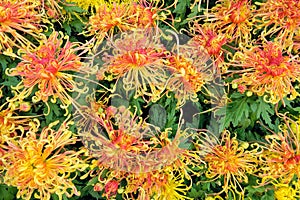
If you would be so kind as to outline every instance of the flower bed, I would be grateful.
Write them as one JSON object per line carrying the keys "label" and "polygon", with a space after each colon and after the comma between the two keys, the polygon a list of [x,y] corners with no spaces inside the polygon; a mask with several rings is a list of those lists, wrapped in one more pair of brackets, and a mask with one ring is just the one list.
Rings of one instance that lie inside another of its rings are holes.
{"label": "flower bed", "polygon": [[300,118],[299,89],[300,67],[299,49],[300,45],[300,3],[296,0],[197,0],[167,1],[152,0],[97,1],[87,0],[1,0],[0,5],[0,106],[0,199],[6,200],[19,199],[135,199],[143,200],[188,199],[300,199]]}

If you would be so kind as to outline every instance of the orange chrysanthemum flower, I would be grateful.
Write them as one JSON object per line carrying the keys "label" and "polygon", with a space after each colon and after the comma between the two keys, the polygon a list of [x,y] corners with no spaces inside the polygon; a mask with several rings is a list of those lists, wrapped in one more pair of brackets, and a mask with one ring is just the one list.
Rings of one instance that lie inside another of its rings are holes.
{"label": "orange chrysanthemum flower", "polygon": [[77,81],[74,81],[75,77],[79,77],[73,73],[83,74],[87,74],[91,72],[91,68],[87,68],[80,60],[80,56],[75,53],[79,50],[87,51],[83,47],[79,47],[79,43],[72,43],[67,40],[62,47],[64,35],[62,33],[54,32],[47,39],[45,38],[39,47],[32,51],[25,50],[22,54],[21,61],[16,67],[8,71],[8,75],[13,76],[21,76],[22,80],[14,89],[19,90],[18,98],[23,99],[31,95],[33,89],[37,86],[38,89],[35,93],[34,101],[41,101],[47,102],[51,96],[53,103],[59,98],[65,108],[69,105],[74,102],[72,98],[68,92],[83,92],[84,89],[79,87],[81,83]]}
{"label": "orange chrysanthemum flower", "polygon": [[[91,155],[97,158],[99,163],[107,168],[118,169],[121,171],[139,172],[150,171],[154,168],[158,168],[162,165],[174,161],[174,155],[163,155],[167,148],[159,148],[159,146],[169,146],[163,143],[158,137],[154,126],[147,123],[142,119],[137,117],[135,113],[133,115],[130,110],[123,107],[116,108],[109,105],[102,113],[87,113],[91,118],[88,123],[85,119],[81,120],[77,123],[80,128],[79,131],[82,138],[83,142],[90,150]],[[166,137],[167,132],[161,134]],[[135,164],[139,162],[139,166]]]}
{"label": "orange chrysanthemum flower", "polygon": [[220,33],[225,34],[228,38],[229,41],[248,42],[250,39],[251,34],[250,33],[253,25],[252,20],[252,10],[254,9],[251,5],[251,1],[247,0],[219,0],[217,4],[204,16],[208,18],[204,20],[211,26]]}
{"label": "orange chrysanthemum flower", "polygon": [[0,51],[2,52],[7,50],[11,52],[13,47],[22,47],[31,48],[35,47],[34,44],[25,37],[24,38],[24,34],[27,34],[38,40],[40,39],[39,33],[42,31],[38,24],[40,23],[41,17],[35,10],[36,4],[30,2],[26,0],[24,1],[18,1],[2,0],[0,3]]}
{"label": "orange chrysanthemum flower", "polygon": [[218,66],[218,68],[222,73],[226,72],[226,68],[224,65],[224,51],[222,50],[222,46],[227,42],[226,35],[221,33],[219,33],[215,30],[208,24],[201,25],[196,22],[195,22],[191,28],[193,32],[192,34],[191,45],[202,46],[207,52],[214,61],[214,64]]}
{"label": "orange chrysanthemum flower", "polygon": [[240,66],[245,70],[241,70],[241,77],[237,79],[232,82],[234,84],[245,86],[243,90],[247,89],[260,96],[266,95],[265,101],[270,102],[275,104],[284,98],[289,95],[290,100],[295,99],[299,95],[292,84],[299,79],[300,75],[300,59],[290,54],[284,55],[286,53],[278,43],[268,42],[260,46],[253,46],[249,48],[243,47],[241,52],[235,53],[233,60],[233,65]]}
{"label": "orange chrysanthemum flower", "polygon": [[45,200],[49,200],[51,195],[55,193],[62,200],[62,195],[66,195],[68,197],[75,195],[79,196],[80,193],[72,182],[73,177],[72,177],[71,173],[76,173],[76,170],[85,170],[86,164],[78,157],[84,152],[83,150],[77,151],[69,150],[65,149],[66,146],[73,144],[77,141],[77,138],[72,136],[72,132],[68,130],[69,123],[64,122],[57,132],[52,129],[52,127],[58,124],[58,120],[42,130],[40,134],[33,131],[26,132],[26,137],[22,137],[17,140],[8,142],[4,157],[4,163],[6,172],[4,176],[4,183],[8,185],[14,186],[18,188],[17,198],[29,199],[34,196],[36,198]]}
{"label": "orange chrysanthemum flower", "polygon": [[128,93],[133,91],[134,95],[134,98],[143,97],[146,101],[146,96],[150,98],[150,100],[155,101],[159,99],[165,87],[166,80],[168,79],[167,73],[163,59],[165,56],[166,51],[164,47],[160,42],[160,34],[154,31],[157,30],[139,29],[134,31],[121,33],[120,37],[108,43],[109,50],[112,50],[112,55],[105,54],[103,59],[105,63],[102,68],[100,68],[98,75],[99,80],[105,79],[109,80],[116,79],[122,81],[124,90]]}
{"label": "orange chrysanthemum flower", "polygon": [[300,7],[300,2],[297,0],[268,0],[261,3],[255,2],[261,7],[255,11],[255,22],[256,30],[263,30],[262,33],[263,36],[272,35],[276,35],[278,42],[282,44],[283,47],[288,49],[288,51],[291,51],[293,46],[293,38],[296,36],[300,37],[300,15],[299,11]]}
{"label": "orange chrysanthemum flower", "polygon": [[28,1],[33,1],[39,3],[39,7],[38,8],[41,14],[46,15],[51,18],[56,19],[63,18],[62,9],[63,11],[62,5],[66,3],[62,0],[38,0],[40,1],[34,0],[30,0]]}
{"label": "orange chrysanthemum flower", "polygon": [[[187,130],[181,130],[179,126],[174,138],[170,139],[171,130],[168,129],[162,132],[158,132],[158,127],[149,124],[142,119],[136,116],[136,113],[132,114],[128,108],[122,107],[117,108],[110,106],[108,107],[102,106],[98,113],[94,111],[89,115],[91,119],[89,123],[84,119],[78,121],[79,131],[83,141],[90,151],[89,154],[96,159],[93,163],[90,174],[97,174],[99,183],[95,185],[94,189],[98,191],[104,190],[104,195],[108,198],[113,198],[117,192],[122,194],[125,199],[133,198],[142,200],[154,198],[157,199],[164,199],[168,198],[175,199],[191,199],[185,196],[192,185],[186,185],[185,180],[191,181],[190,173],[197,174],[190,167],[195,166],[200,162],[199,153],[188,148],[189,137],[192,133]],[[126,179],[126,185],[121,187],[120,183]],[[96,108],[98,107],[92,104],[92,107]],[[82,122],[87,124],[82,126]]]}
{"label": "orange chrysanthemum flower", "polygon": [[224,180],[223,188],[218,194],[225,192],[228,196],[228,192],[230,191],[235,193],[242,197],[244,196],[244,190],[240,183],[248,183],[248,174],[253,174],[257,171],[258,163],[259,162],[257,158],[261,153],[259,145],[255,143],[251,145],[252,150],[245,150],[250,146],[246,143],[240,143],[235,137],[231,138],[231,135],[229,131],[225,130],[222,134],[220,142],[214,135],[208,135],[207,133],[203,133],[199,136],[199,140],[197,143],[198,150],[204,152],[203,161],[207,164],[207,169],[205,174],[209,181],[215,181],[216,179],[223,178]]}
{"label": "orange chrysanthemum flower", "polygon": [[[166,64],[171,72],[171,76],[168,81],[167,86],[167,90],[174,92],[175,96],[177,100],[177,107],[181,107],[185,104],[188,99],[195,102],[198,101],[197,92],[198,92],[205,88],[205,84],[213,79],[214,67],[211,61],[209,56],[204,49],[200,46],[195,46],[188,43],[188,44],[179,48],[182,53],[172,55],[168,56]],[[208,92],[207,88],[205,92]]]}
{"label": "orange chrysanthemum flower", "polygon": [[124,31],[134,30],[137,28],[143,28],[154,27],[158,18],[158,9],[154,6],[150,5],[142,0],[139,4],[132,0],[131,1],[103,3],[98,6],[95,13],[91,16],[87,25],[87,31],[84,33],[89,36],[95,36],[97,41],[96,42],[96,48],[101,43],[106,36],[112,36],[115,32],[117,28],[120,32]]}

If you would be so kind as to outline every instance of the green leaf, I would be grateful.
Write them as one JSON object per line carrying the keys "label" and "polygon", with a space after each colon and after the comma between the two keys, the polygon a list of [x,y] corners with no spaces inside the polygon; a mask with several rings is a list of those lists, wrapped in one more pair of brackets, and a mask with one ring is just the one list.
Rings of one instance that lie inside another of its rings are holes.
{"label": "green leaf", "polygon": [[68,12],[73,13],[73,12],[82,13],[86,12],[85,10],[79,7],[74,4],[72,6],[70,3],[67,5],[62,5],[63,9]]}
{"label": "green leaf", "polygon": [[69,24],[65,22],[64,24],[63,22],[63,27],[66,31],[68,35],[71,35],[71,28]]}
{"label": "green leaf", "polygon": [[70,25],[75,28],[75,31],[79,33],[81,33],[85,25],[84,26],[84,22],[83,24],[80,20],[76,20],[72,21]]}
{"label": "green leaf", "polygon": [[0,186],[0,200],[14,200],[17,192],[17,189],[14,187],[9,186],[2,184]]}
{"label": "green leaf", "polygon": [[191,13],[186,17],[191,18],[197,16],[198,12],[198,7],[196,6],[194,6],[192,10],[191,9]]}
{"label": "green leaf", "polygon": [[261,117],[268,126],[273,129],[274,128],[274,124],[271,119],[271,116],[274,115],[275,111],[274,110],[274,106],[272,106],[264,101],[263,98],[264,97],[259,97],[257,101],[256,100],[257,105],[257,109],[253,112],[256,112],[256,117],[259,118]]}
{"label": "green leaf", "polygon": [[3,72],[5,72],[5,71],[7,67],[8,61],[7,62],[7,57],[8,56],[0,55],[0,63],[2,67]]}
{"label": "green leaf", "polygon": [[149,111],[149,119],[150,123],[162,129],[163,128],[165,127],[167,119],[167,114],[165,108],[159,104],[156,104],[152,105]]}

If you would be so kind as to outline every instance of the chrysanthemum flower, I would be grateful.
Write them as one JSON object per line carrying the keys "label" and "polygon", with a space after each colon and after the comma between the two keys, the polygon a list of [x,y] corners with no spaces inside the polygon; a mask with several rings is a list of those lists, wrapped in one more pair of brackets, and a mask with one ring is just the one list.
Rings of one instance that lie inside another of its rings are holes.
{"label": "chrysanthemum flower", "polygon": [[218,179],[223,178],[224,183],[223,184],[222,189],[218,194],[225,192],[227,195],[230,190],[240,196],[244,196],[244,190],[240,183],[248,183],[248,174],[254,174],[257,170],[258,160],[258,156],[262,153],[259,149],[259,145],[255,143],[251,145],[252,150],[247,150],[249,145],[245,143],[241,143],[234,137],[231,138],[231,135],[229,131],[225,130],[222,134],[220,142],[215,136],[209,135],[206,133],[199,135],[199,140],[197,143],[198,150],[204,152],[203,160],[207,166],[207,170],[205,174],[209,181],[214,181]]}
{"label": "chrysanthemum flower", "polygon": [[126,21],[128,9],[129,4],[125,2],[126,3],[110,3],[112,4],[104,3],[100,4],[96,11],[89,19],[89,21],[87,25],[87,31],[84,33],[88,36],[92,36],[96,37],[97,42],[95,43],[100,44],[106,36],[111,35],[114,33],[115,29],[118,29],[122,31],[130,29],[129,28],[127,23],[126,25]]}
{"label": "chrysanthemum flower", "polygon": [[168,173],[167,173],[163,176],[165,176],[165,180],[154,186],[157,189],[153,189],[152,193],[154,193],[153,197],[154,199],[163,200],[167,199],[182,200],[189,200],[194,199],[189,197],[188,198],[187,194],[191,186],[187,185],[184,178],[184,172],[180,171],[173,171]]}
{"label": "chrysanthemum flower", "polygon": [[262,177],[262,185],[267,183],[272,182],[276,184],[276,179],[278,179],[280,183],[288,184],[291,182],[295,175],[299,178],[300,176],[300,141],[296,134],[292,130],[290,127],[290,120],[286,120],[286,126],[281,128],[281,132],[272,134],[266,136],[266,149],[262,155],[261,158],[262,163],[260,177]]}
{"label": "chrysanthemum flower", "polygon": [[276,184],[275,189],[274,196],[276,200],[295,200],[300,198],[299,182],[294,181],[292,184],[293,185],[285,184],[279,184],[281,183]]}
{"label": "chrysanthemum flower", "polygon": [[256,10],[254,15],[256,23],[255,22],[256,30],[263,30],[262,33],[263,36],[272,35],[276,35],[278,42],[282,44],[283,47],[288,49],[288,51],[291,51],[293,46],[293,39],[297,34],[299,37],[300,23],[300,12],[299,14],[300,5],[299,1],[295,0],[268,0],[261,3],[255,2],[261,7]]}
{"label": "chrysanthemum flower", "polygon": [[260,96],[265,95],[265,101],[270,102],[275,104],[287,96],[292,100],[296,98],[299,95],[295,89],[293,85],[294,82],[299,81],[300,73],[300,59],[292,55],[283,55],[286,53],[280,44],[271,42],[267,42],[261,46],[253,46],[249,48],[243,47],[241,52],[235,53],[233,60],[233,65],[243,67],[243,70],[241,70],[241,77],[231,82],[236,84],[246,86],[245,90],[247,89]]}
{"label": "chrysanthemum flower", "polygon": [[24,34],[27,34],[38,40],[40,39],[39,33],[41,33],[41,27],[39,27],[39,23],[41,19],[41,15],[38,14],[35,9],[36,6],[37,5],[26,0],[24,1],[19,1],[2,0],[0,3],[0,33],[1,31],[0,40],[0,51],[3,52],[7,50],[11,52],[13,47],[22,47],[31,48],[35,47],[34,44],[25,37],[24,38]]}
{"label": "chrysanthemum flower", "polygon": [[102,6],[106,4],[112,4],[114,3],[119,4],[123,2],[125,3],[131,2],[135,2],[135,0],[107,0],[109,1],[101,0],[67,0],[67,2],[74,3],[81,8],[87,11],[90,9],[97,9]]}
{"label": "chrysanthemum flower", "polygon": [[247,43],[250,39],[251,34],[250,33],[253,25],[252,18],[252,10],[254,9],[251,5],[251,1],[247,0],[219,0],[216,5],[209,12],[205,14],[206,19],[205,20],[208,24],[208,25],[213,27],[221,33],[227,35],[229,41],[245,42]]}
{"label": "chrysanthemum flower", "polygon": [[201,25],[196,22],[195,22],[192,27],[189,28],[194,32],[192,34],[191,45],[201,46],[206,50],[209,55],[214,61],[215,65],[217,65],[219,70],[223,73],[226,72],[226,68],[223,63],[224,61],[224,50],[223,52],[222,47],[227,41],[225,34],[219,33],[215,30],[209,25],[207,24]]}
{"label": "chrysanthemum flower", "polygon": [[131,24],[132,27],[137,28],[144,28],[155,27],[156,23],[156,22],[159,18],[159,8],[156,7],[152,4],[142,0],[138,3],[131,3],[133,4],[129,7],[128,14],[127,24]]}
{"label": "chrysanthemum flower", "polygon": [[184,172],[180,171],[172,171],[172,167],[167,167],[160,170],[146,173],[136,174],[129,174],[126,178],[128,185],[124,190],[124,193],[128,195],[125,196],[130,196],[130,195],[138,192],[138,198],[136,199],[143,200],[154,199],[163,200],[167,199],[182,200],[189,200],[193,198],[187,197],[187,193],[192,185],[186,185],[184,176],[185,178]]}
{"label": "chrysanthemum flower", "polygon": [[[179,138],[172,142],[168,138],[168,130],[158,134],[157,128],[136,116],[136,113],[131,114],[130,110],[122,106],[118,108],[109,106],[100,114],[93,115],[89,114],[92,118],[87,125],[81,123],[86,123],[86,120],[80,121],[76,124],[80,127],[79,130],[80,134],[84,143],[90,150],[91,155],[96,158],[97,158],[99,163],[107,168],[117,169],[120,171],[128,171],[134,173],[140,173],[154,170],[175,161],[180,153],[183,154],[184,149],[182,149],[177,146],[180,141],[177,141]],[[92,128],[84,128],[87,126]]]}
{"label": "chrysanthemum flower", "polygon": [[39,134],[32,131],[27,132],[26,137],[22,137],[12,142],[8,142],[4,157],[5,163],[5,168],[6,172],[4,176],[4,183],[8,185],[14,186],[18,188],[17,198],[21,198],[29,200],[32,197],[45,200],[49,200],[51,195],[55,193],[62,200],[62,195],[66,195],[68,197],[75,195],[79,196],[80,193],[72,182],[73,178],[72,173],[76,173],[76,170],[83,170],[86,168],[86,164],[79,157],[85,150],[76,151],[72,150],[68,150],[64,147],[75,143],[77,139],[72,132],[68,130],[69,123],[64,122],[58,130],[59,131],[55,131],[51,128],[59,123],[57,121],[44,128]]}
{"label": "chrysanthemum flower", "polygon": [[[75,53],[79,50],[85,51],[85,47],[79,47],[79,43],[72,43],[68,41],[63,41],[64,37],[63,33],[53,32],[47,40],[46,37],[37,49],[30,51],[26,50],[22,53],[21,62],[14,68],[8,71],[8,75],[13,76],[21,76],[22,80],[15,88],[19,93],[17,98],[23,99],[31,95],[33,89],[37,86],[38,90],[35,92],[34,101],[41,101],[47,102],[50,98],[54,103],[59,98],[65,108],[72,103],[74,103],[72,98],[68,92],[83,92],[84,88],[79,88],[80,82],[73,81],[77,75],[73,73],[83,74],[87,74],[91,72],[80,60],[80,56]],[[63,42],[65,42],[63,47]]]}
{"label": "chrysanthemum flower", "polygon": [[105,79],[109,80],[116,79],[122,81],[124,90],[128,93],[130,92],[134,92],[134,98],[141,97],[149,97],[153,102],[160,98],[161,94],[164,90],[167,78],[168,78],[166,68],[162,59],[165,57],[166,51],[162,44],[160,42],[160,34],[154,31],[157,30],[143,29],[139,29],[134,31],[121,33],[120,38],[118,38],[108,44],[109,50],[112,50],[112,55],[103,55],[104,64],[102,68],[100,68],[98,75],[98,79]]}
{"label": "chrysanthemum flower", "polygon": [[138,28],[142,29],[156,26],[158,20],[163,21],[165,20],[168,14],[168,10],[162,14],[158,13],[163,9],[158,7],[154,3],[150,3],[143,0],[138,2],[138,3],[133,0],[121,2],[115,2],[103,3],[98,6],[95,13],[91,16],[87,25],[87,30],[84,34],[88,36],[94,36],[96,39],[96,43],[95,45],[97,49],[98,45],[102,43],[103,39],[106,37],[112,36],[117,31],[132,31]]}
{"label": "chrysanthemum flower", "polygon": [[[205,84],[213,79],[214,66],[211,62],[210,58],[204,49],[200,46],[196,46],[189,44],[185,46],[179,47],[182,53],[176,54],[171,54],[167,59],[166,64],[168,68],[171,72],[171,75],[168,81],[166,89],[169,91],[173,91],[177,100],[177,107],[181,107],[185,104],[188,99],[194,102],[198,101],[197,92],[198,92],[205,88]],[[208,92],[208,90],[205,91]]]}

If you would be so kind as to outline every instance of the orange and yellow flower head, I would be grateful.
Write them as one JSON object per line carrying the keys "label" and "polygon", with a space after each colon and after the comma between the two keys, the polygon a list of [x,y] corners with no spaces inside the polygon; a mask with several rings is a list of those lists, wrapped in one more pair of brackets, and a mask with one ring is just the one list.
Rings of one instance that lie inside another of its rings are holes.
{"label": "orange and yellow flower head", "polygon": [[116,79],[121,82],[122,80],[123,88],[127,93],[132,92],[134,93],[134,98],[142,97],[145,99],[149,99],[152,101],[159,99],[165,87],[166,82],[168,78],[166,69],[163,58],[165,57],[166,50],[160,41],[160,33],[153,29],[136,29],[138,30],[122,33],[112,41],[108,42],[108,48],[112,51],[112,55],[107,53],[103,55],[104,64],[100,69],[98,75],[98,79],[103,80],[103,79],[110,80]]}
{"label": "orange and yellow flower head", "polygon": [[61,199],[64,194],[70,197],[73,195],[80,195],[80,193],[72,182],[73,177],[72,173],[76,173],[76,170],[83,170],[86,168],[86,164],[80,158],[84,151],[84,150],[77,151],[64,149],[67,146],[76,143],[77,139],[72,132],[68,130],[70,123],[65,121],[56,132],[53,128],[53,126],[58,125],[58,120],[43,129],[40,133],[29,131],[26,133],[26,137],[21,137],[13,142],[8,142],[4,158],[5,162],[5,168],[6,172],[4,176],[4,184],[11,185],[17,187],[18,191],[17,198],[29,199],[33,197],[46,200],[50,199],[51,194],[56,194]]}
{"label": "orange and yellow flower head", "polygon": [[299,95],[295,88],[293,84],[299,79],[300,72],[299,68],[300,64],[300,59],[292,55],[288,54],[283,49],[281,45],[275,42],[268,42],[261,45],[250,46],[250,48],[243,47],[241,51],[235,54],[233,60],[234,65],[241,67],[243,67],[241,77],[237,79],[232,82],[240,86],[244,86],[243,92],[247,89],[259,96],[264,96],[265,101],[272,103],[277,103],[284,98],[287,97],[292,100],[296,98]]}
{"label": "orange and yellow flower head", "polygon": [[33,49],[35,47],[32,41],[28,40],[27,37],[23,36],[27,34],[38,40],[40,39],[40,34],[42,30],[39,24],[41,20],[41,15],[35,10],[36,4],[26,0],[24,1],[19,1],[2,0],[0,3],[0,33],[1,31],[0,40],[0,52],[8,51],[11,52],[14,47],[24,47]]}
{"label": "orange and yellow flower head", "polygon": [[223,64],[224,62],[224,52],[222,48],[222,47],[227,41],[226,35],[221,33],[219,33],[215,30],[208,24],[201,25],[196,22],[195,21],[192,27],[191,25],[191,29],[193,32],[192,34],[191,45],[202,46],[207,52],[214,61],[215,65],[217,65],[221,72],[226,72],[226,69]]}
{"label": "orange and yellow flower head", "polygon": [[132,31],[138,28],[144,28],[155,27],[156,21],[163,18],[158,15],[159,8],[157,8],[154,4],[143,1],[137,2],[130,0],[131,1],[102,3],[96,8],[96,12],[89,18],[89,22],[87,24],[87,29],[85,34],[89,36],[93,36],[96,38],[96,42],[95,46],[98,47],[99,44],[101,44],[104,38],[111,36],[116,33],[130,30]]}
{"label": "orange and yellow flower head", "polygon": [[[209,180],[207,181],[215,181],[218,179],[223,178],[224,183],[222,189],[218,194],[225,192],[227,196],[230,191],[236,194],[241,197],[245,196],[244,195],[244,190],[240,183],[248,183],[248,175],[253,174],[257,172],[259,160],[258,157],[262,151],[260,147],[256,142],[250,145],[247,143],[240,143],[236,137],[232,137],[229,131],[225,130],[221,136],[220,142],[215,136],[204,133],[199,136],[199,144],[197,141],[197,146],[199,151],[203,151],[205,153],[202,158],[207,167],[207,172],[206,170],[205,175]],[[246,149],[251,148],[250,151]]]}
{"label": "orange and yellow flower head", "polygon": [[[160,167],[160,165],[173,161],[173,155],[168,155],[164,158],[163,152],[164,148],[159,148],[159,146],[165,146],[164,143],[157,138],[155,127],[149,124],[141,118],[136,116],[136,113],[131,113],[131,111],[123,106],[117,108],[109,105],[103,112],[103,114],[99,114],[92,116],[94,119],[90,121],[89,125],[96,128],[85,128],[86,124],[80,124],[83,122],[78,122],[80,135],[85,145],[90,149],[90,153],[93,157],[97,158],[99,163],[107,168],[117,169],[120,171],[129,171],[135,173],[150,171]],[[167,132],[161,135],[166,136]]]}
{"label": "orange and yellow flower head", "polygon": [[228,41],[234,41],[239,42],[246,43],[251,40],[251,32],[253,24],[252,18],[253,14],[252,13],[255,7],[251,6],[251,1],[247,0],[219,0],[217,4],[210,10],[205,14],[205,22],[210,26],[211,26],[220,33],[227,36]]}
{"label": "orange and yellow flower head", "polygon": [[174,92],[174,95],[177,100],[177,107],[181,107],[189,100],[194,102],[198,101],[197,91],[198,93],[202,90],[208,91],[207,89],[205,90],[205,84],[213,79],[214,66],[210,59],[210,56],[206,52],[204,48],[200,46],[196,46],[190,41],[185,45],[179,46],[179,53],[169,55],[166,60],[166,64],[171,73],[170,77],[168,81],[166,89],[171,92]]}
{"label": "orange and yellow flower head", "polygon": [[300,36],[300,12],[299,14],[300,5],[299,1],[295,0],[268,0],[261,3],[255,2],[261,7],[256,10],[254,15],[255,19],[255,31],[262,30],[262,37],[271,36],[275,36],[277,41],[286,49],[290,52],[294,45],[293,39]]}
{"label": "orange and yellow flower head", "polygon": [[266,149],[261,157],[262,165],[260,171],[260,176],[262,179],[262,185],[270,182],[275,185],[279,183],[286,184],[292,183],[294,177],[297,176],[297,180],[299,181],[300,171],[300,142],[298,129],[293,129],[299,126],[298,122],[293,121],[285,116],[284,117],[285,124],[281,125],[279,133],[274,133],[266,136]]}
{"label": "orange and yellow flower head", "polygon": [[[86,120],[79,120],[79,131],[85,146],[89,149],[89,153],[94,159],[90,174],[97,174],[99,183],[95,185],[94,189],[98,191],[104,191],[104,195],[108,198],[112,198],[117,192],[122,190],[123,198],[134,198],[130,195],[138,194],[138,199],[146,199],[153,196],[160,200],[168,197],[176,199],[189,199],[186,195],[191,186],[184,184],[186,178],[191,183],[190,173],[196,174],[190,167],[195,166],[201,161],[197,152],[183,147],[187,145],[189,134],[188,130],[181,130],[179,127],[174,137],[170,139],[171,130],[159,131],[157,127],[148,123],[134,113],[131,113],[130,109],[123,106],[117,107],[109,106],[103,108],[98,114],[89,116],[93,119],[86,125],[80,123],[82,122],[86,123]],[[125,180],[128,185],[120,187],[120,183]],[[95,127],[94,129],[87,127]]]}
{"label": "orange and yellow flower head", "polygon": [[63,33],[59,32],[53,32],[49,37],[44,39],[38,48],[32,51],[24,50],[21,54],[21,60],[16,67],[9,70],[7,75],[14,76],[20,76],[23,80],[14,89],[19,93],[17,98],[23,99],[31,95],[35,87],[39,88],[35,93],[33,99],[35,102],[40,101],[47,102],[50,98],[52,102],[56,102],[58,98],[62,103],[64,107],[66,107],[74,102],[69,92],[83,92],[84,89],[79,87],[81,81],[75,81],[75,77],[78,75],[87,74],[91,71],[91,68],[87,68],[85,64],[81,61],[81,57],[77,53],[78,50],[87,51],[86,47],[80,47],[78,43],[73,43],[68,40],[64,41],[64,39],[69,37],[64,37]]}

